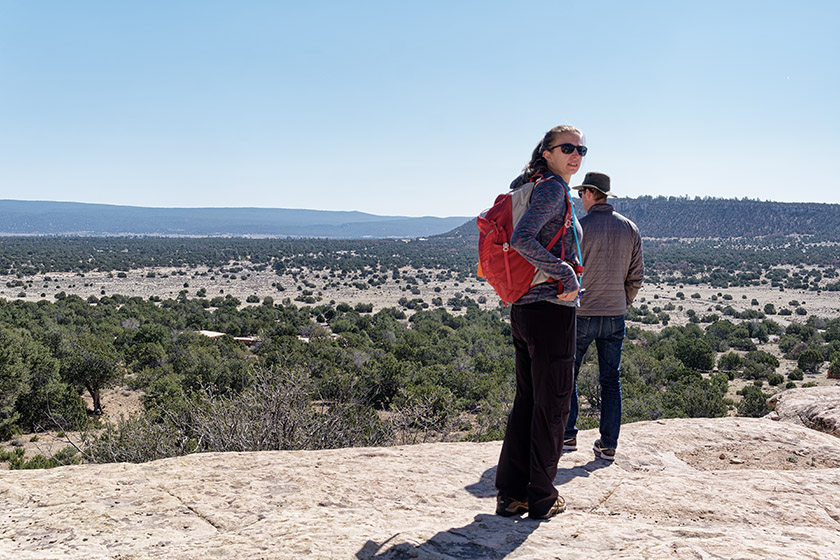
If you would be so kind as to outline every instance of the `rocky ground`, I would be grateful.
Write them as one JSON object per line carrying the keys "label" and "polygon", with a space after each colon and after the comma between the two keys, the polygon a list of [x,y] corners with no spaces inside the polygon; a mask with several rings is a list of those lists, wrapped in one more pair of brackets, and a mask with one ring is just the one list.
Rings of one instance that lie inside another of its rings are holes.
{"label": "rocky ground", "polygon": [[437,443],[403,447],[194,455],[149,463],[73,466],[41,471],[7,471],[0,473],[0,557],[21,559],[177,559],[386,558],[394,559],[537,558],[753,559],[784,558],[832,560],[840,558],[840,438],[800,424],[836,424],[840,416],[840,388],[812,388],[791,390],[779,398],[779,422],[769,418],[676,419],[624,425],[615,464],[595,459],[588,447],[597,435],[594,431],[580,433],[581,450],[562,456],[556,483],[568,503],[568,511],[547,522],[495,516],[493,482],[500,443]]}

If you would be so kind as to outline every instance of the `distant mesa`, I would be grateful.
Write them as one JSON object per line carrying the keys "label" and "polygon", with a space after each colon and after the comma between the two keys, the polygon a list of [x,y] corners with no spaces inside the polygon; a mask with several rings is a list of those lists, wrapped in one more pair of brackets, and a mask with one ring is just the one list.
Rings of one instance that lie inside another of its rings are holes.
{"label": "distant mesa", "polygon": [[373,238],[416,238],[444,233],[463,224],[470,217],[425,217],[381,216],[353,211],[329,211],[271,208],[157,208],[64,202],[0,200],[0,235],[87,236],[254,237],[272,238],[289,237],[342,238],[348,239]]}
{"label": "distant mesa", "polygon": [[[0,235],[109,237],[114,236],[301,238],[362,239],[411,239],[433,237],[457,238],[466,243],[476,243],[478,235],[474,216],[428,217],[381,216],[355,211],[330,211],[272,208],[156,208],[63,202],[0,200]],[[734,200],[712,198],[641,197],[633,199],[622,198],[611,201],[615,209],[634,221],[647,238],[744,238],[790,236],[809,236],[815,241],[840,242],[840,204],[788,203],[742,199]],[[492,200],[492,193],[486,200],[476,200],[476,214]],[[577,216],[585,215],[579,200],[575,200]]]}

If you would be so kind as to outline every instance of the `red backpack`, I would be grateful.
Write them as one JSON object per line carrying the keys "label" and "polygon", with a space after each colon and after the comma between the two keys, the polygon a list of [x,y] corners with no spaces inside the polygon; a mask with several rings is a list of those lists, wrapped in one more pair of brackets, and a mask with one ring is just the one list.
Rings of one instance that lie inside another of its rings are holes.
{"label": "red backpack", "polygon": [[[535,187],[546,179],[539,175],[530,182],[505,193],[498,195],[492,207],[477,217],[477,224],[479,231],[479,241],[478,245],[479,259],[477,276],[485,278],[505,304],[517,301],[534,285],[553,280],[549,276],[532,265],[511,247],[509,242],[515,228],[530,203],[530,198]],[[563,225],[545,248],[550,251],[568,228],[572,227],[573,204],[566,187],[567,209]],[[575,266],[577,272],[582,272],[582,267]],[[565,247],[560,258],[565,259]]]}

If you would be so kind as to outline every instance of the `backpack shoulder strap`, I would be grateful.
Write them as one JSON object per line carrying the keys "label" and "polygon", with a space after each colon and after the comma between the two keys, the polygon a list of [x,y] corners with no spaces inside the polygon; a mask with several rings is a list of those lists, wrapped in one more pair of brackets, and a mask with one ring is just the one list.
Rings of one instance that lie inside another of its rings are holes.
{"label": "backpack shoulder strap", "polygon": [[[564,187],[564,191],[566,198],[567,209],[564,218],[563,224],[547,246],[546,249],[550,251],[572,224],[573,214],[573,203],[570,197],[569,190],[562,180],[560,184]],[[565,259],[565,247],[563,247],[561,259]],[[543,181],[542,176],[541,175],[540,177]]]}

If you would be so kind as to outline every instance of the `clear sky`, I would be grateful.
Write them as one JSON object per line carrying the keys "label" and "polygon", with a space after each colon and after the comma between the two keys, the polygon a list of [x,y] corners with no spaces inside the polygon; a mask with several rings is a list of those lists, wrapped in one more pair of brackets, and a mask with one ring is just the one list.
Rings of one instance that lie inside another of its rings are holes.
{"label": "clear sky", "polygon": [[573,185],[590,169],[610,173],[614,191],[623,196],[659,195],[840,203],[840,1],[535,1],[408,0],[364,1],[153,0],[135,1],[0,0],[0,198],[86,202],[155,207],[259,207],[355,210],[386,215],[472,216],[485,209],[520,170],[544,132],[556,124],[572,124],[583,130],[590,151]]}

